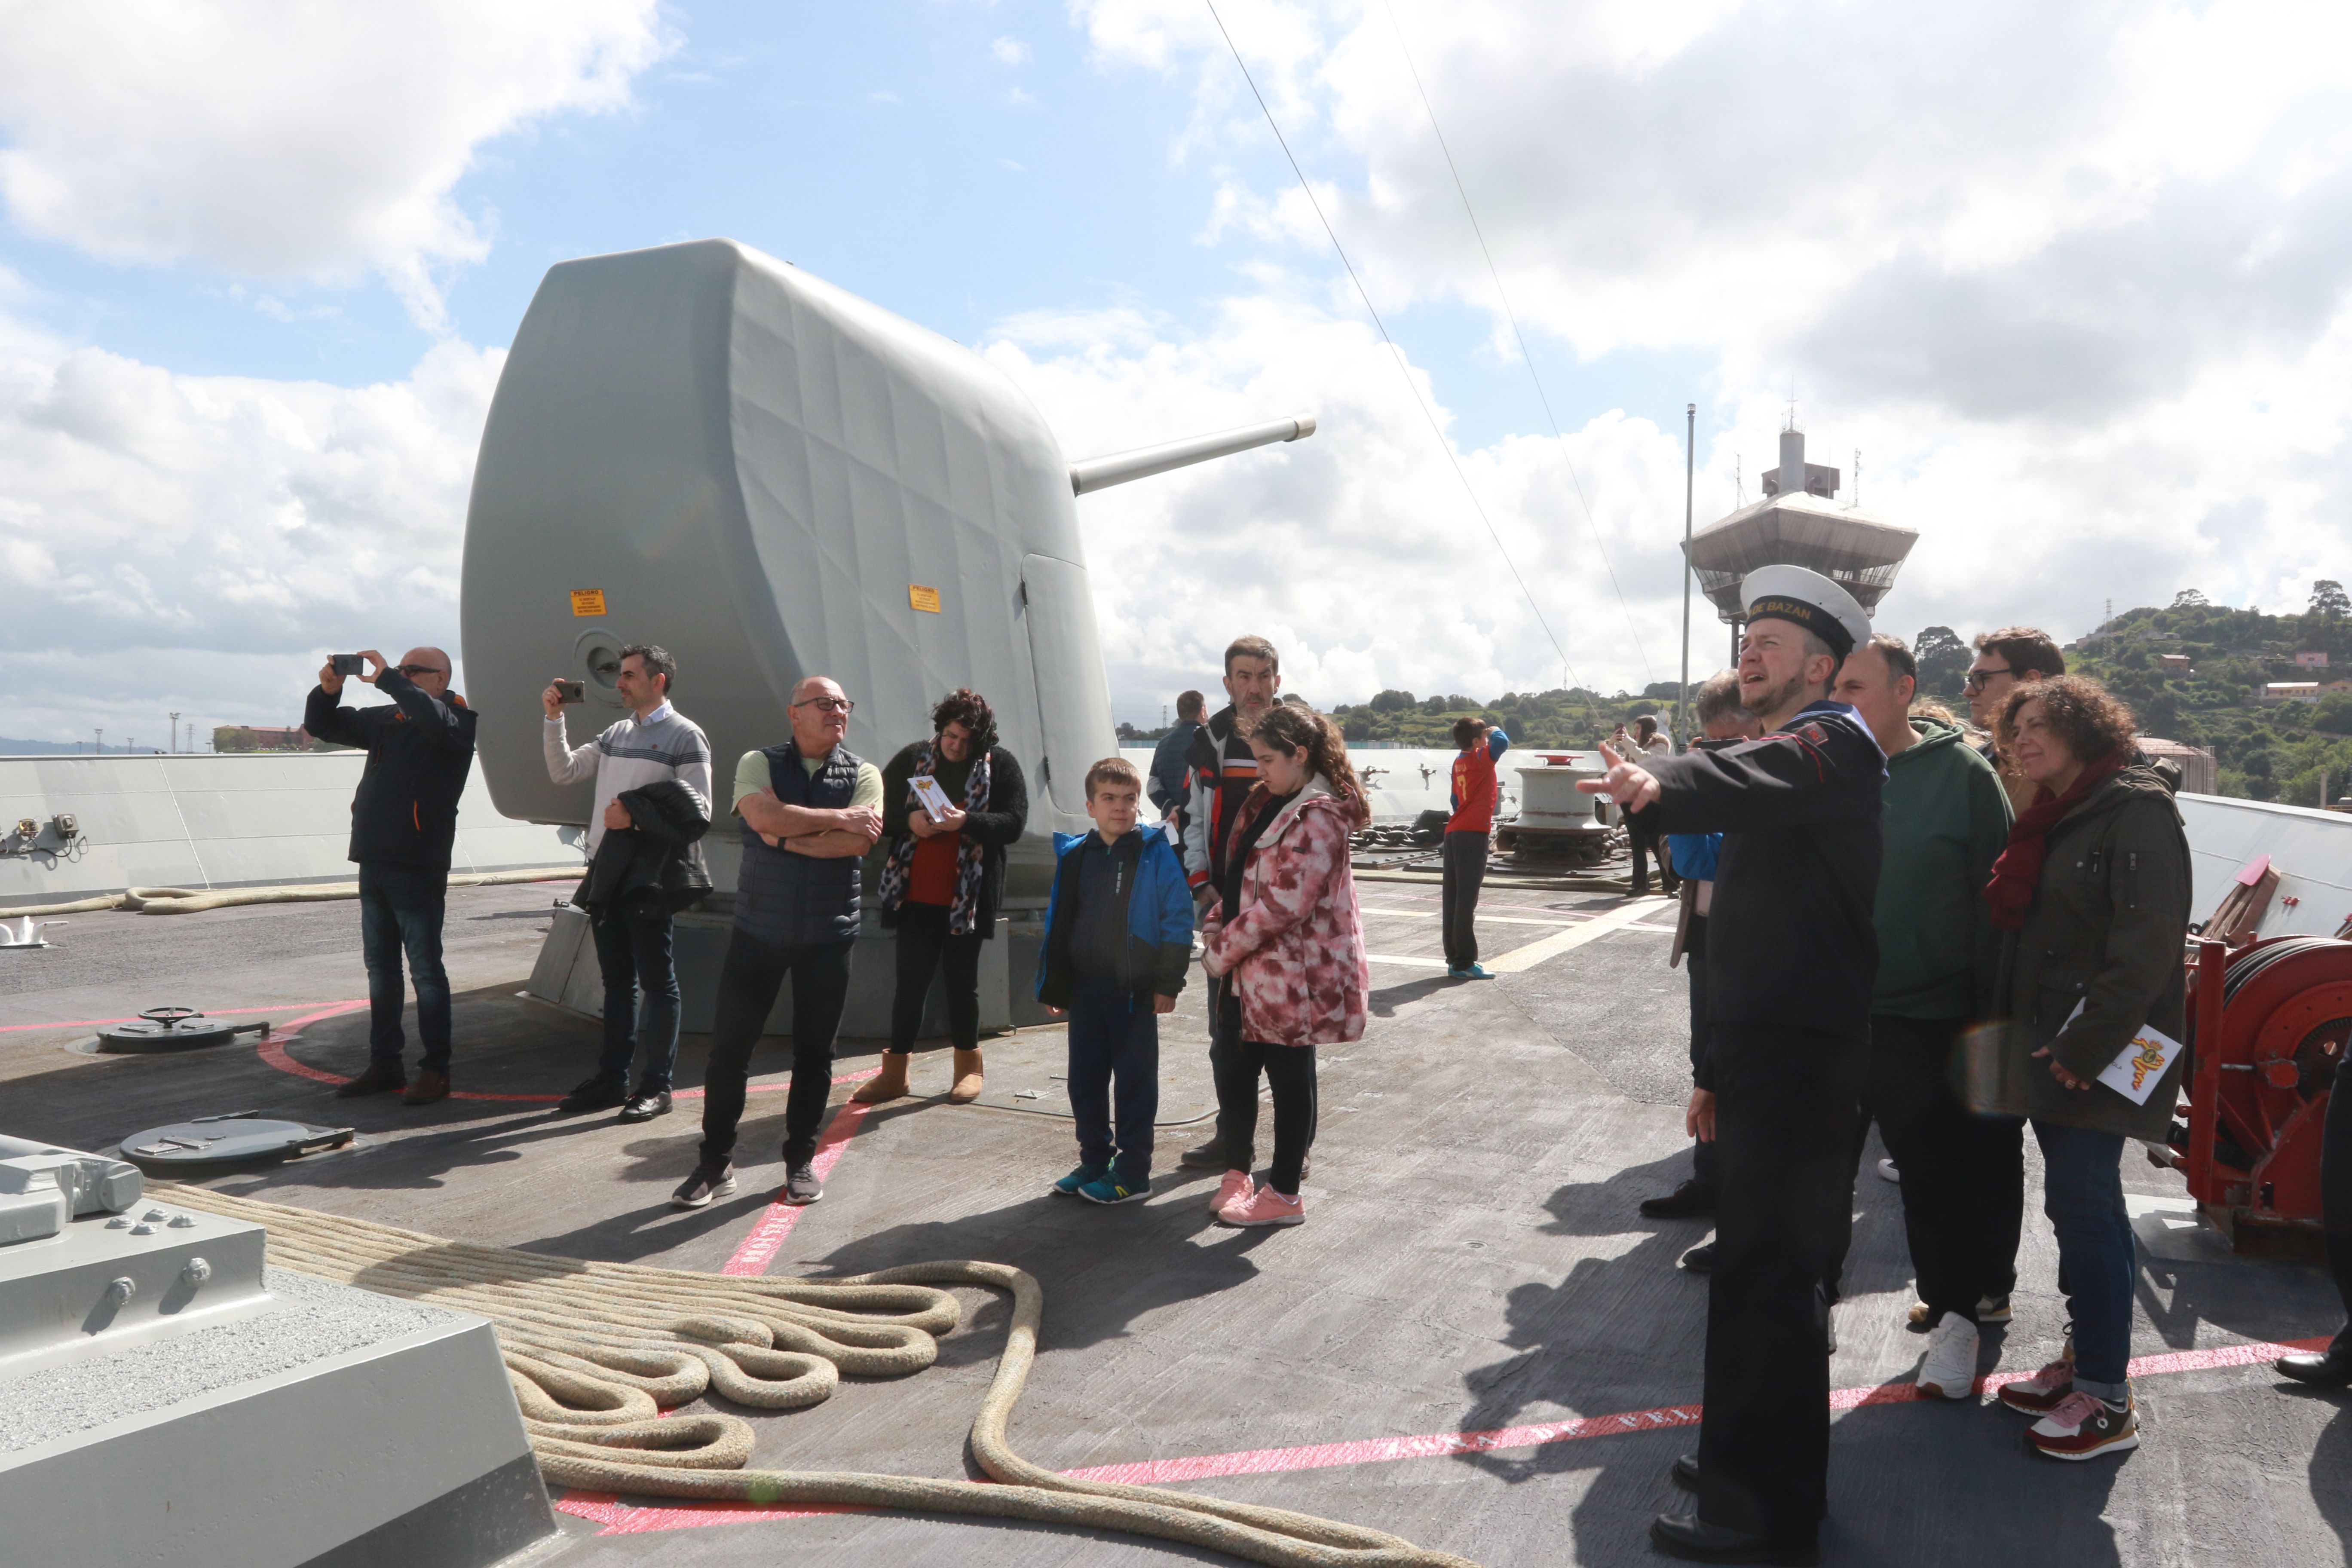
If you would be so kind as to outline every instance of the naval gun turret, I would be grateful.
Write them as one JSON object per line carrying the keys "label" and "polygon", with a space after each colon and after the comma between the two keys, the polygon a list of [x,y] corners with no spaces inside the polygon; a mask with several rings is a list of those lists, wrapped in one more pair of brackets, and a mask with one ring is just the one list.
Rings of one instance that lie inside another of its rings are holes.
{"label": "naval gun turret", "polygon": [[[1291,419],[1072,464],[1027,396],[981,355],[778,259],[717,239],[565,262],[549,270],[518,330],[485,428],[468,514],[461,615],[467,679],[480,712],[479,763],[499,811],[538,823],[585,825],[593,792],[547,780],[536,694],[551,676],[583,679],[588,699],[571,723],[575,744],[619,716],[618,651],[628,641],[657,642],[678,658],[677,702],[709,731],[722,795],[736,756],[786,737],[791,689],[805,674],[833,675],[856,702],[846,744],[877,763],[929,731],[932,704],[964,685],[985,694],[1031,785],[1030,829],[1008,858],[1007,908],[1016,915],[1045,897],[1054,831],[1082,828],[1085,771],[1118,749],[1075,497],[1214,457],[1313,434],[1313,419]],[[573,986],[580,935],[559,925],[533,987],[593,1011],[593,957]],[[688,1027],[708,1015],[708,986],[698,1003],[691,921],[678,938]],[[732,888],[738,844],[722,827],[707,841],[715,882]],[[845,1032],[858,1034],[871,980],[855,986]],[[984,1012],[994,1000],[1003,980],[983,976]]]}

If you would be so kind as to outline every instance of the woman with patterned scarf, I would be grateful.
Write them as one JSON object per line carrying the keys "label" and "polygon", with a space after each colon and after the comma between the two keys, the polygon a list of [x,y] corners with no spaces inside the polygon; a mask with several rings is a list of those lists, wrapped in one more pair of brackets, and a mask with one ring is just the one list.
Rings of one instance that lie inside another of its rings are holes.
{"label": "woman with patterned scarf", "polygon": [[[880,1073],[854,1095],[860,1102],[879,1102],[908,1095],[910,1057],[933,976],[944,968],[947,1010],[955,1058],[950,1102],[970,1103],[983,1090],[982,1061],[978,1047],[978,968],[981,942],[991,939],[1002,898],[1006,848],[1019,838],[1025,827],[1027,803],[1024,777],[1012,753],[998,745],[992,710],[979,693],[959,688],[934,709],[935,738],[904,747],[884,769],[884,833],[890,844],[877,887],[881,925],[895,932],[897,959],[891,1038]],[[930,777],[948,805],[927,809],[918,798],[914,779]]]}

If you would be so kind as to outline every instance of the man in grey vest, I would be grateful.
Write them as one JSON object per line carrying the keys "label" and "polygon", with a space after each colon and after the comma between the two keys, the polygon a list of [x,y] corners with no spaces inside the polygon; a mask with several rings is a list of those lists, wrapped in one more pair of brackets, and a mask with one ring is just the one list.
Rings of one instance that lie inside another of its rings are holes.
{"label": "man in grey vest", "polygon": [[832,679],[810,675],[795,685],[790,705],[791,742],[743,754],[735,772],[732,805],[742,824],[742,857],[731,936],[719,984],[705,1083],[704,1133],[698,1166],[671,1199],[677,1207],[698,1208],[736,1191],[731,1155],[745,1101],[749,1060],[788,972],[793,984],[793,1059],[782,1154],[787,1170],[784,1202],[805,1205],[823,1196],[812,1162],[831,1088],[833,1047],[848,984],[850,956],[859,924],[860,861],[881,834],[881,772],[841,744],[853,705]]}

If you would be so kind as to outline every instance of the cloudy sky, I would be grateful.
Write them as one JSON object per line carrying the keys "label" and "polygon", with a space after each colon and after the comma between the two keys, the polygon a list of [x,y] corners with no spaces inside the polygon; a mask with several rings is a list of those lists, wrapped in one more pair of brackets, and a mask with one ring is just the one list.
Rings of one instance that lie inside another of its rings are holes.
{"label": "cloudy sky", "polygon": [[[1330,703],[1392,686],[1485,695],[1561,682],[1634,688],[1678,670],[1684,404],[1698,404],[1696,509],[1701,525],[1755,492],[1793,397],[1815,461],[1861,468],[1862,504],[1922,532],[1880,623],[1902,634],[2029,619],[2071,637],[2118,609],[2198,587],[2218,601],[2299,609],[2315,577],[2351,578],[2352,53],[2339,6],[2048,0],[1860,6],[1826,0],[1373,0],[1370,6],[1221,0],[1219,10],[1402,352],[1383,347],[1202,0],[877,0],[856,6],[593,0],[414,0],[400,7],[129,0],[101,7],[0,1],[0,735],[160,739],[167,709],[213,722],[289,722],[325,649],[456,640],[458,548],[474,450],[505,347],[544,268],[562,258],[720,234],[769,251],[982,351],[1030,392],[1075,458],[1299,411],[1322,420],[1315,439],[1082,500],[1118,714],[1149,721],[1244,628],[1276,638],[1291,687]],[[1433,130],[1433,110],[1549,396],[1548,416]],[[1711,668],[1724,639],[1702,605],[1693,667]]]}

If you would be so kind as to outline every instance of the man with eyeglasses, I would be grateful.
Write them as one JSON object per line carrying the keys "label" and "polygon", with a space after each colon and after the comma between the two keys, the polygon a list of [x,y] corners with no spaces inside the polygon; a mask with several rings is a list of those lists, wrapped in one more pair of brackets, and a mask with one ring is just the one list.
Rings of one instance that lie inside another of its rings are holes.
{"label": "man with eyeglasses", "polygon": [[[371,1000],[370,1064],[335,1091],[345,1099],[398,1090],[411,1107],[436,1102],[450,1093],[451,998],[442,955],[442,931],[457,808],[475,751],[476,716],[448,687],[452,670],[449,656],[438,648],[421,646],[391,668],[375,649],[359,655],[371,668],[359,678],[393,700],[391,705],[355,710],[337,703],[345,681],[330,658],[306,704],[304,728],[315,739],[367,751],[369,756],[353,802],[349,858],[357,863],[362,945]],[[415,992],[422,1058],[413,1085],[404,1073],[403,952]]]}
{"label": "man with eyeglasses", "polygon": [[745,753],[739,763],[731,795],[741,823],[742,858],[730,940],[719,984],[705,1082],[704,1134],[697,1167],[671,1199],[680,1208],[698,1208],[736,1191],[731,1157],[746,1098],[748,1062],[788,973],[793,984],[793,1058],[782,1156],[786,1168],[785,1203],[811,1205],[823,1195],[812,1162],[831,1088],[833,1047],[848,986],[850,957],[860,922],[861,860],[881,834],[882,773],[842,743],[854,705],[831,678],[812,675],[797,682],[790,701],[791,739],[783,744]]}
{"label": "man with eyeglasses", "polygon": [[2065,673],[2065,659],[2052,637],[2038,628],[2018,626],[1979,634],[1974,640],[1976,656],[1965,680],[1972,722],[1988,736],[1978,749],[2000,777],[2014,815],[2021,815],[2032,805],[2036,787],[2013,767],[2004,767],[1991,738],[1997,717],[2015,687]]}

